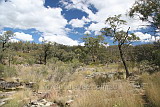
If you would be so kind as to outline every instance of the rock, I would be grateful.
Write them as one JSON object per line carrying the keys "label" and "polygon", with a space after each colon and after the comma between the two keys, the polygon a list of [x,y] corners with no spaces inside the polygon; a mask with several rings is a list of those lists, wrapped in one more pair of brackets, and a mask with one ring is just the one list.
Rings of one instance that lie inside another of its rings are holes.
{"label": "rock", "polygon": [[48,102],[44,105],[46,106],[50,106],[54,103],[51,102]]}
{"label": "rock", "polygon": [[0,102],[0,106],[3,106],[5,103],[6,102]]}
{"label": "rock", "polygon": [[28,88],[33,88],[36,83],[34,82],[29,82],[24,84],[26,85],[25,86]]}
{"label": "rock", "polygon": [[11,98],[2,98],[4,99],[0,99],[0,107],[4,105],[6,102],[7,101],[13,99]]}
{"label": "rock", "polygon": [[4,102],[12,99],[13,98],[3,98],[5,99],[0,99],[0,102]]}
{"label": "rock", "polygon": [[4,79],[0,78],[0,81],[6,81]]}
{"label": "rock", "polygon": [[74,100],[68,100],[67,102],[66,100],[66,105],[71,105],[69,104],[73,103]]}
{"label": "rock", "polygon": [[0,81],[0,88],[5,89],[17,89],[15,88],[23,85],[19,82],[12,82]]}
{"label": "rock", "polygon": [[46,99],[41,99],[43,100],[34,101],[24,106],[25,107],[50,107],[55,103],[47,101]]}
{"label": "rock", "polygon": [[92,72],[97,70],[95,68],[91,68],[79,67],[81,68],[77,68],[76,71],[76,72],[85,71],[91,71]]}

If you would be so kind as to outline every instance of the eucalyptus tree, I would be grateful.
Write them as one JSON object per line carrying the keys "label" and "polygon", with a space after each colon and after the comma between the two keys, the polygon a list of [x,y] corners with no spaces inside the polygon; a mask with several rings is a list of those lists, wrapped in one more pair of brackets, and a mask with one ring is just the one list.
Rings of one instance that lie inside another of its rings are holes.
{"label": "eucalyptus tree", "polygon": [[84,36],[86,37],[83,38],[83,40],[85,44],[84,43],[86,50],[87,48],[87,53],[90,55],[91,59],[91,61],[95,63],[96,61],[97,63],[98,58],[98,54],[101,54],[99,53],[101,48],[104,44],[106,44],[104,41],[104,37],[100,35],[96,36],[92,36],[88,34]]}
{"label": "eucalyptus tree", "polygon": [[[155,29],[151,32],[155,32],[153,33],[157,34],[155,33],[160,32],[160,0],[136,0],[132,7],[131,9],[130,7],[129,16],[131,17],[138,16],[139,19],[143,21],[145,21],[151,24],[147,25],[151,27]],[[158,35],[153,35],[156,36],[160,36]]]}
{"label": "eucalyptus tree", "polygon": [[2,46],[1,47],[2,51],[5,51],[6,47],[5,48],[6,45],[14,35],[15,34],[11,31],[5,31],[4,33],[0,35],[0,42]]}
{"label": "eucalyptus tree", "polygon": [[6,31],[0,35],[0,42],[1,46],[0,51],[0,63],[3,63],[3,60],[6,54],[5,51],[8,47],[9,49],[9,42],[14,35],[15,34],[11,31]]}
{"label": "eucalyptus tree", "polygon": [[121,15],[115,15],[115,16],[107,18],[106,20],[106,24],[108,24],[108,26],[104,28],[102,28],[101,33],[102,31],[102,35],[108,36],[113,38],[115,44],[116,42],[118,45],[118,47],[121,59],[125,68],[126,74],[126,78],[130,77],[129,76],[129,73],[127,65],[124,56],[125,58],[124,53],[122,47],[127,44],[131,44],[134,41],[140,39],[133,34],[134,33],[129,34],[130,27],[129,26],[127,31],[122,30],[121,27],[127,23],[125,20],[121,20],[120,17],[121,19]]}

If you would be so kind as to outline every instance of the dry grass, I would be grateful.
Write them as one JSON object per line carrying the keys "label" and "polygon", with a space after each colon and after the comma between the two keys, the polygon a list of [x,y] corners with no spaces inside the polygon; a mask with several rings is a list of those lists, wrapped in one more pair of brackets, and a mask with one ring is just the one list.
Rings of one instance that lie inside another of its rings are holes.
{"label": "dry grass", "polygon": [[[94,72],[107,72],[124,71],[124,69],[120,67],[119,66],[118,64],[114,64],[108,65],[108,67],[104,66],[94,67],[98,70],[92,71],[88,70],[84,71],[81,71],[73,73],[73,68],[68,65],[58,62],[60,63],[54,64],[49,64],[45,66],[43,65],[21,66],[16,65],[16,69],[19,79],[20,77],[23,82],[34,82],[37,84],[36,91],[48,93],[46,97],[47,100],[54,101],[61,101],[64,105],[66,101],[71,100],[73,99],[74,101],[71,105],[71,107],[143,107],[142,99],[137,94],[136,96],[133,90],[133,89],[127,81],[123,80],[122,79],[119,83],[118,81],[113,81],[113,80],[105,85],[104,85],[102,83],[102,87],[98,90],[95,82],[93,78],[86,78],[86,76],[91,74]],[[26,93],[26,94],[22,91],[18,92],[18,94],[8,103],[9,105],[13,104],[15,107],[21,106],[26,102],[28,102],[28,100],[21,102],[20,100],[27,98],[31,99],[35,99],[33,98],[29,98],[32,96],[29,89]],[[104,89],[104,86],[105,86],[108,87]],[[20,102],[18,103],[14,103],[18,101]],[[93,66],[90,68],[94,68]],[[14,105],[15,104],[19,104],[18,105]],[[57,88],[58,85],[58,90]]]}
{"label": "dry grass", "polygon": [[160,107],[160,72],[157,72],[157,73],[150,75],[146,74],[142,75],[144,76],[142,77],[144,82],[147,83],[146,88],[145,86],[146,92],[146,94],[152,106],[156,107]]}
{"label": "dry grass", "polygon": [[109,89],[103,90],[105,89],[95,90],[91,90],[80,92],[78,93],[80,93],[79,97],[77,97],[75,102],[73,103],[72,107],[143,107],[142,98],[141,100],[140,96],[134,95],[133,89],[129,84],[128,82],[122,81],[124,82],[114,83],[109,84],[112,85],[117,85],[118,87],[119,88],[115,90]]}
{"label": "dry grass", "polygon": [[13,97],[12,95],[12,99],[7,102],[8,103],[3,106],[4,107],[21,107],[29,102],[34,99],[32,95],[32,91],[28,89],[25,89],[25,90],[17,92],[16,95],[15,93]]}

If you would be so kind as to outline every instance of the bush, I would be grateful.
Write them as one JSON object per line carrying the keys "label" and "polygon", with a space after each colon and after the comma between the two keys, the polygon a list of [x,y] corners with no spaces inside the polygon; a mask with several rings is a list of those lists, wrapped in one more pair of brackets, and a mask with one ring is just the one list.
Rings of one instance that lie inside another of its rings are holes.
{"label": "bush", "polygon": [[149,73],[153,73],[158,71],[159,69],[159,67],[154,64],[153,64],[146,60],[143,61],[142,60],[139,66],[140,73],[148,72]]}
{"label": "bush", "polygon": [[35,63],[35,59],[34,58],[30,58],[26,60],[26,63],[30,65],[33,65]]}
{"label": "bush", "polygon": [[95,83],[98,87],[102,86],[103,84],[110,81],[110,78],[107,76],[103,77],[105,76],[97,76],[99,77],[94,77],[93,79]]}

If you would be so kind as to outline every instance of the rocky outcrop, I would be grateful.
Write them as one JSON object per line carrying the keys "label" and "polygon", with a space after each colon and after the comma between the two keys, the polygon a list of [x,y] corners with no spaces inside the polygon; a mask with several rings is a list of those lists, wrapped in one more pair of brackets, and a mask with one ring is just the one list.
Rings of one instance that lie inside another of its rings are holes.
{"label": "rocky outcrop", "polygon": [[87,71],[92,71],[92,72],[96,71],[96,68],[92,68],[80,67],[81,68],[77,68],[76,71],[77,72],[84,71],[82,72]]}
{"label": "rocky outcrop", "polygon": [[50,102],[44,99],[40,99],[42,100],[34,101],[33,101],[23,107],[58,107],[58,105],[53,102]]}
{"label": "rocky outcrop", "polygon": [[3,89],[16,89],[18,87],[24,85],[22,83],[18,82],[12,82],[0,81],[0,88]]}
{"label": "rocky outcrop", "polygon": [[124,79],[125,75],[125,73],[123,72],[94,72],[91,74],[86,76],[86,78],[94,78],[98,76],[110,78],[108,79]]}

